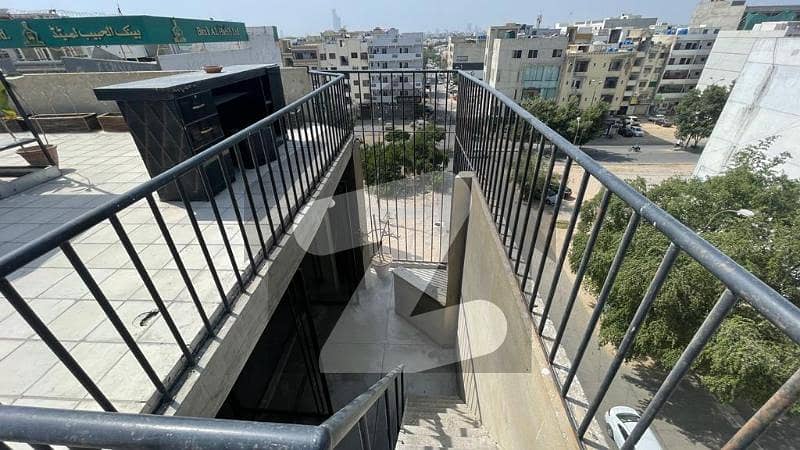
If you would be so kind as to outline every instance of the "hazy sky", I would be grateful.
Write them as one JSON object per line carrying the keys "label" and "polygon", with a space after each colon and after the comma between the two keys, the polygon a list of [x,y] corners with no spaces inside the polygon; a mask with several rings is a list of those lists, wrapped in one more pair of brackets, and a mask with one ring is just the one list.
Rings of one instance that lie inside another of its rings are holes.
{"label": "hazy sky", "polygon": [[[342,19],[342,24],[352,30],[359,30],[393,26],[403,31],[464,30],[468,24],[485,28],[489,25],[509,22],[534,23],[539,12],[543,15],[543,26],[560,21],[608,17],[626,13],[654,16],[673,23],[686,23],[697,0],[571,0],[547,1],[515,0],[395,0],[390,2],[354,0],[266,0],[255,2],[236,0],[194,0],[190,2],[171,0],[118,0],[123,14],[140,14],[241,21],[249,25],[276,25],[283,36],[317,33],[332,26],[331,9],[335,8]],[[59,9],[64,11],[115,13],[117,3],[113,0],[7,0],[2,7],[27,10]]]}

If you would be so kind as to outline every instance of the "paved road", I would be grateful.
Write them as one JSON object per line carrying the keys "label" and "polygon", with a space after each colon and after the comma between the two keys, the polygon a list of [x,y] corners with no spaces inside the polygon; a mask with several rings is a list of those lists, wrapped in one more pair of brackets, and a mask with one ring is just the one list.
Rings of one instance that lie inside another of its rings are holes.
{"label": "paved road", "polygon": [[641,152],[635,152],[629,147],[635,143],[634,138],[628,138],[629,143],[622,145],[608,145],[598,146],[590,144],[582,147],[584,151],[597,161],[607,163],[672,164],[696,164],[699,158],[699,154],[690,152],[682,149],[676,149],[670,145],[641,145]]}

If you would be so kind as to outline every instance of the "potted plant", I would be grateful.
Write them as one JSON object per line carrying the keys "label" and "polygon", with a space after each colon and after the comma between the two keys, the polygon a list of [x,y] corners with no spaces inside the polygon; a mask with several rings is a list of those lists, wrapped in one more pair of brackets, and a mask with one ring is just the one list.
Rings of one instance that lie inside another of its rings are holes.
{"label": "potted plant", "polygon": [[[386,237],[392,237],[390,229],[390,224],[389,215],[387,214],[386,218],[380,221],[379,220],[380,227],[376,229],[373,225],[373,232],[377,234],[377,252],[372,256],[371,264],[380,279],[386,280],[390,273],[390,268],[393,261],[392,255],[384,250],[383,244]],[[374,225],[376,220],[373,214],[372,220]]]}
{"label": "potted plant", "polygon": [[[57,150],[57,145],[49,143],[46,135],[40,124],[34,117],[30,119],[33,128],[40,129],[39,137],[39,141],[35,143],[24,145],[19,148],[16,153],[24,158],[30,166],[39,167],[44,167],[52,165],[58,167],[59,165],[59,156]],[[40,146],[38,142],[44,145],[44,151]]]}

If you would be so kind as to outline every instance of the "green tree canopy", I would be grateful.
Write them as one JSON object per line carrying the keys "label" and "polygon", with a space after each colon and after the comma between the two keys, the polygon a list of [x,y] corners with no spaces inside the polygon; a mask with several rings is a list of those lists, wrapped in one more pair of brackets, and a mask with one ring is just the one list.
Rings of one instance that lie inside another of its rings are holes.
{"label": "green tree canopy", "polygon": [[[606,129],[605,122],[607,111],[607,104],[600,102],[584,110],[580,110],[577,100],[573,99],[566,102],[559,102],[539,97],[522,100],[521,106],[537,118],[571,142],[575,139],[577,130],[578,137],[575,145],[582,145],[598,136]],[[580,128],[578,128],[578,120],[580,116]]]}
{"label": "green tree canopy", "polygon": [[[776,169],[789,155],[768,159],[763,152],[770,145],[767,141],[742,151],[724,174],[704,180],[672,178],[649,188],[641,178],[632,184],[650,199],[688,226],[701,232],[702,236],[796,305],[800,305],[800,204],[800,181],[789,179]],[[692,367],[702,383],[723,401],[746,400],[760,406],[800,365],[800,348],[740,298],[737,305]],[[724,289],[721,283],[690,257],[682,254],[673,267],[638,334],[629,357],[636,359],[649,357],[667,369],[674,364]],[[619,344],[669,243],[667,239],[650,224],[642,224],[631,244],[603,312],[600,333],[601,343]],[[586,274],[589,287],[596,292],[603,283],[631,211],[622,201],[613,197]],[[585,206],[570,256],[573,270],[577,268],[599,203],[599,195]],[[748,209],[757,213],[750,219],[718,211]],[[800,412],[800,406],[795,405],[793,411]]]}
{"label": "green tree canopy", "polygon": [[677,128],[677,135],[683,142],[684,146],[691,144],[695,147],[699,140],[710,136],[727,101],[729,91],[725,86],[707,86],[702,92],[696,89],[690,90],[680,101],[676,107],[675,124]]}
{"label": "green tree canopy", "polygon": [[396,130],[386,132],[385,141],[369,145],[365,145],[363,151],[365,176],[365,180],[368,185],[383,184],[402,179],[412,175],[419,175],[440,170],[449,160],[445,149],[439,148],[446,135],[443,128],[429,124],[412,132]]}

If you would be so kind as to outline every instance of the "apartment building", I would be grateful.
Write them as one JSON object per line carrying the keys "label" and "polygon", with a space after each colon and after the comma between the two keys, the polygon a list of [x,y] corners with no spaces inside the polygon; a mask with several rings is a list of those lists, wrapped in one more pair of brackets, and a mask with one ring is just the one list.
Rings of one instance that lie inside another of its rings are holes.
{"label": "apartment building", "polygon": [[[321,70],[339,71],[344,70],[369,70],[369,50],[368,46],[371,36],[368,32],[329,31],[322,34],[319,57]],[[362,75],[360,76],[353,76],[349,78],[350,99],[356,103],[366,103],[371,102],[370,81],[368,76]]]}
{"label": "apartment building", "polygon": [[682,28],[669,30],[664,34],[660,34],[653,37],[655,42],[669,47],[670,51],[656,93],[658,111],[667,113],[672,112],[679,101],[687,92],[696,87],[700,78],[719,31],[720,28],[696,27],[694,28]]}
{"label": "apartment building", "polygon": [[569,37],[560,34],[559,30],[547,29],[536,29],[526,25],[508,24],[504,26],[490,27],[487,36],[487,46],[484,62],[484,76],[489,85],[516,101],[520,101],[528,97],[542,97],[552,99],[557,98],[561,68],[564,61]]}
{"label": "apartment building", "polygon": [[316,70],[320,68],[320,64],[319,55],[321,42],[319,37],[313,37],[302,39],[281,39],[279,46],[281,50],[281,58],[283,67],[306,67],[312,70]]}
{"label": "apartment building", "polygon": [[[373,30],[371,39],[368,44],[369,68],[373,70],[423,69],[423,33],[401,33],[396,29],[392,28],[387,30],[377,29]],[[407,74],[395,73],[391,75],[371,74],[371,96],[373,102],[388,103],[408,103],[421,104],[424,92],[424,75],[411,73]]]}
{"label": "apartment building", "polygon": [[446,48],[442,55],[443,62],[445,67],[450,70],[462,70],[480,79],[484,79],[484,58],[486,50],[486,36],[472,36],[468,37],[456,36],[449,36]]}

